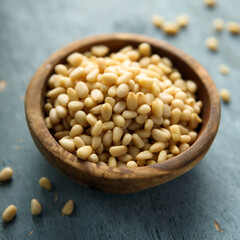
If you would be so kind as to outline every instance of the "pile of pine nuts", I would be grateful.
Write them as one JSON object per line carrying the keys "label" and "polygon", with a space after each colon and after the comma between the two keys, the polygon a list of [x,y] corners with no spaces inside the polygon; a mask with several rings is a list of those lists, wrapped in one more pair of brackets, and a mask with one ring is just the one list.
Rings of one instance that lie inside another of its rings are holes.
{"label": "pile of pine nuts", "polygon": [[109,53],[108,47],[101,45],[92,47],[90,51],[82,53],[75,52],[68,56],[66,64],[59,64],[55,66],[55,72],[49,79],[44,108],[46,115],[45,121],[46,125],[63,148],[76,155],[82,160],[87,160],[94,163],[111,167],[133,167],[150,165],[162,162],[171,158],[186,150],[196,139],[198,135],[196,129],[202,121],[199,116],[202,106],[202,101],[197,101],[196,97],[197,85],[193,80],[183,80],[181,74],[178,69],[174,68],[170,59],[152,53],[151,46],[147,43],[141,43],[136,50],[131,46],[127,46],[117,52]]}

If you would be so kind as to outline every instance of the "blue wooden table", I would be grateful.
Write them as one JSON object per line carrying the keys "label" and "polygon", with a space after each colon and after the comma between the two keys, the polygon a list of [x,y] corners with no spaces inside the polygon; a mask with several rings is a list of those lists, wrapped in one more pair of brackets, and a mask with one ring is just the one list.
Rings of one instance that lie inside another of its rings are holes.
{"label": "blue wooden table", "polygon": [[[231,239],[235,240],[240,239],[240,159],[239,153],[240,119],[240,36],[232,36],[226,30],[219,34],[214,33],[211,25],[213,20],[220,17],[226,21],[233,20],[239,21],[240,0],[220,0],[215,9],[208,9],[201,0],[150,0],[146,1],[130,0],[113,1],[109,0],[67,1],[0,0],[0,79],[6,81],[7,85],[5,90],[0,91],[0,169],[9,165],[15,170],[12,181],[0,184],[0,213],[11,203],[18,207],[17,217],[9,224],[0,223],[0,240],[51,239],[172,239]],[[41,63],[52,53],[61,47],[77,39],[91,35],[112,32],[130,32],[142,34],[165,40],[187,52],[200,62],[210,73],[218,88],[228,88],[233,96],[230,105],[222,104],[222,117],[219,132],[209,152],[199,165],[188,173],[163,185],[138,193],[127,195],[112,195],[84,188],[70,181],[58,173],[45,161],[36,148],[28,131],[24,114],[23,97],[30,78]],[[162,15],[167,20],[174,20],[178,14],[187,13],[190,17],[190,25],[174,37],[166,37],[163,33],[152,26],[149,19],[155,13]],[[221,43],[218,53],[211,53],[204,47],[204,40],[210,36],[216,36]],[[68,199],[73,199],[76,206],[71,217],[61,217],[60,209]],[[35,197],[42,203],[43,209],[41,216],[32,217],[30,211],[30,200]],[[38,179],[43,176],[50,177],[55,189],[51,192],[43,191],[38,184]],[[227,64],[232,72],[226,77],[217,72],[219,64]],[[218,232],[214,225],[214,220],[219,223],[224,232]],[[54,202],[55,191],[59,199]]]}

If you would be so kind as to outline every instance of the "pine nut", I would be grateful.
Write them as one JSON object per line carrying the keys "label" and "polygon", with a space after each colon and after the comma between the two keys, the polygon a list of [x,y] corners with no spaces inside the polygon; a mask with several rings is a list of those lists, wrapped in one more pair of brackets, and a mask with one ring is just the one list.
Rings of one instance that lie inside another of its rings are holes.
{"label": "pine nut", "polygon": [[80,147],[77,151],[77,154],[78,158],[85,160],[91,155],[92,151],[92,147],[90,146],[82,146],[84,147]]}
{"label": "pine nut", "polygon": [[100,120],[96,122],[92,128],[91,131],[92,136],[99,136],[102,132],[102,121]]}
{"label": "pine nut", "polygon": [[40,214],[42,210],[42,206],[41,205],[37,199],[32,199],[31,202],[31,214],[37,216],[35,215],[39,215]]}
{"label": "pine nut", "polygon": [[116,168],[117,166],[117,162],[115,157],[110,157],[108,161],[108,166],[112,168]]}
{"label": "pine nut", "polygon": [[98,163],[99,161],[98,155],[94,154],[92,154],[88,157],[88,161],[89,161],[93,163]]}
{"label": "pine nut", "polygon": [[3,168],[0,172],[0,181],[6,181],[10,179],[11,179],[11,178],[13,174],[13,172],[12,168],[8,167]]}
{"label": "pine nut", "polygon": [[134,133],[132,136],[132,141],[135,146],[140,149],[141,148],[145,145],[141,138],[140,138],[138,134]]}
{"label": "pine nut", "polygon": [[2,215],[2,221],[6,223],[10,222],[11,221],[12,221],[16,214],[17,210],[17,208],[13,205],[9,205],[4,211]]}
{"label": "pine nut", "polygon": [[43,177],[39,179],[39,185],[43,188],[49,191],[53,190],[52,189],[52,185],[49,179],[45,177]]}
{"label": "pine nut", "polygon": [[130,168],[137,167],[138,166],[136,162],[134,161],[129,161],[128,163],[127,161],[126,167]]}
{"label": "pine nut", "polygon": [[63,207],[61,211],[63,216],[66,215],[68,216],[72,214],[74,208],[74,204],[73,200],[68,200]]}
{"label": "pine nut", "polygon": [[101,108],[101,114],[104,120],[107,121],[111,118],[112,112],[112,106],[108,103],[106,103],[102,105]]}
{"label": "pine nut", "polygon": [[155,153],[161,152],[160,151],[165,149],[166,145],[164,142],[157,142],[153,144],[152,144],[149,150],[150,152]]}
{"label": "pine nut", "polygon": [[75,149],[75,143],[72,141],[71,140],[62,138],[63,139],[59,140],[60,145],[66,150],[70,152],[73,152]]}
{"label": "pine nut", "polygon": [[127,147],[123,145],[119,146],[115,146],[110,148],[109,150],[110,154],[114,157],[119,157],[125,154],[126,152],[127,154]]}
{"label": "pine nut", "polygon": [[144,151],[139,153],[136,157],[137,160],[144,160],[151,159],[153,156],[152,152],[151,152],[147,150]]}

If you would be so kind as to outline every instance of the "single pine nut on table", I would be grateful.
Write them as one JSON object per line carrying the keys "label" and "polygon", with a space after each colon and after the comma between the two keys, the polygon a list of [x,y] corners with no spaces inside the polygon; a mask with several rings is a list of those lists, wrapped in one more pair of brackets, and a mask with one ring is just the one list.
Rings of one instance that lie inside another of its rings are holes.
{"label": "single pine nut on table", "polygon": [[[107,46],[101,45],[92,47],[89,52],[82,53],[76,52],[67,57],[66,62],[55,66],[55,73],[49,78],[44,107],[46,125],[55,138],[65,150],[77,156],[79,161],[86,161],[110,168],[123,167],[131,168],[152,165],[163,162],[187,150],[194,142],[198,135],[197,129],[202,121],[200,116],[203,105],[196,95],[198,87],[193,78],[184,80],[182,69],[177,69],[171,59],[156,54],[148,43],[141,43],[137,48],[127,46],[112,53]],[[168,34],[175,34],[179,31],[179,27],[183,27],[187,25],[189,19],[187,15],[180,15],[177,19],[177,23],[164,23],[161,17],[155,16],[152,20],[155,25],[162,28]],[[46,178],[41,178],[39,184],[49,191],[52,187],[50,181]],[[63,210],[65,216],[69,214],[73,203],[70,201]],[[211,39],[209,47],[213,50],[217,48]]]}

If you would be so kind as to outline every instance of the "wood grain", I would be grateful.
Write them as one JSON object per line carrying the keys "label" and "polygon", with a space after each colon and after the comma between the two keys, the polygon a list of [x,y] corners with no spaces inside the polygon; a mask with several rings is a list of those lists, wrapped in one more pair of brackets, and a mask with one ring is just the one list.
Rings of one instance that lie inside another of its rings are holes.
{"label": "wood grain", "polygon": [[[204,156],[213,142],[218,129],[220,118],[220,103],[218,93],[216,87],[211,78],[204,68],[196,61],[185,53],[163,41],[139,35],[124,33],[116,33],[118,34],[99,35],[78,40],[57,51],[43,63],[35,73],[27,89],[25,103],[26,116],[30,132],[36,145],[45,158],[60,172],[72,180],[85,186],[113,193],[128,193],[135,192],[155,186],[168,181],[179,176],[193,168]],[[71,53],[77,51],[81,52],[89,50],[93,45],[104,44],[108,46],[111,51],[115,51],[126,45],[136,46],[142,42],[147,42],[151,44],[153,52],[170,58],[175,66],[179,68],[185,79],[192,79],[198,84],[198,98],[203,101],[204,107],[202,113],[203,123],[200,130],[198,139],[188,150],[169,160],[155,165],[131,169],[121,168],[112,169],[104,166],[99,166],[89,162],[83,161],[79,161],[76,156],[64,150],[56,141],[46,127],[44,121],[43,105],[47,79],[53,72],[54,66],[59,63],[65,62],[67,56]]]}

